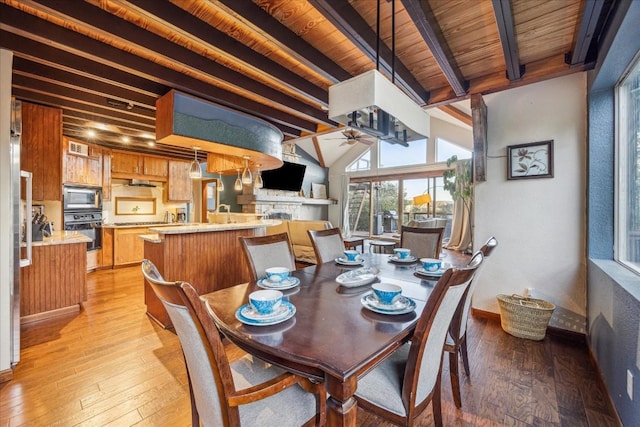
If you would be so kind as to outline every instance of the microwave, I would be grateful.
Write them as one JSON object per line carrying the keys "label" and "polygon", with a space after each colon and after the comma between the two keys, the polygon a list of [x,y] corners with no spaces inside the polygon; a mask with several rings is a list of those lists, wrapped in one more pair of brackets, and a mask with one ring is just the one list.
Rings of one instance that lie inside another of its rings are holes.
{"label": "microwave", "polygon": [[63,189],[63,210],[68,211],[91,210],[102,210],[102,189],[95,187],[86,187],[64,186]]}

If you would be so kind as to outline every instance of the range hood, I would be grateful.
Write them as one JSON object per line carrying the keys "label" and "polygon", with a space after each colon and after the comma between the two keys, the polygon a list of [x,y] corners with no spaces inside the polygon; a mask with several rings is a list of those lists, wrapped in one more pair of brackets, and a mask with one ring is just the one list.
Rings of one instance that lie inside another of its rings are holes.
{"label": "range hood", "polygon": [[156,187],[156,185],[152,184],[149,180],[135,179],[131,179],[131,181],[127,185],[131,187]]}

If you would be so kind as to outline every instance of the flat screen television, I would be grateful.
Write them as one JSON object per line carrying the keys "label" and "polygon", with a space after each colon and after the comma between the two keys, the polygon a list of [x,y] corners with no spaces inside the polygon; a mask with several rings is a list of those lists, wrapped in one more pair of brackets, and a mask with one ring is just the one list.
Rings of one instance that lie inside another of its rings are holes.
{"label": "flat screen television", "polygon": [[293,191],[300,191],[303,181],[306,168],[306,165],[283,161],[283,166],[277,169],[263,171],[262,173],[263,184],[263,188]]}

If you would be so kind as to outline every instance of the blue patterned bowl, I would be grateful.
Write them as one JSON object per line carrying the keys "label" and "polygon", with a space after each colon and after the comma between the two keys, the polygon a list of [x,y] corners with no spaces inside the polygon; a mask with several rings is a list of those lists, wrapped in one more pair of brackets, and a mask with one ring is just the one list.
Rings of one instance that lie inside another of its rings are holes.
{"label": "blue patterned bowl", "polygon": [[428,272],[435,272],[439,270],[441,266],[441,261],[440,259],[430,258],[421,258],[420,260],[422,264],[424,270]]}
{"label": "blue patterned bowl", "polygon": [[285,280],[290,276],[290,270],[286,267],[272,267],[265,270],[267,278],[269,281],[277,283]]}
{"label": "blue patterned bowl", "polygon": [[383,304],[389,305],[394,303],[400,296],[402,291],[401,287],[397,285],[386,283],[375,283],[372,287],[375,297]]}
{"label": "blue patterned bowl", "polygon": [[249,300],[252,307],[260,314],[270,314],[281,305],[283,295],[281,291],[275,290],[261,290],[253,292],[249,295]]}

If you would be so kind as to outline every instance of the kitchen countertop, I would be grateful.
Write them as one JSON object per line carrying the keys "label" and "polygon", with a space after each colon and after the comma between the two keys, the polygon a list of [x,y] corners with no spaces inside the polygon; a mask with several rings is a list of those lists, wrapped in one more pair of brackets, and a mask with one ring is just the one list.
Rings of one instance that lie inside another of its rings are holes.
{"label": "kitchen countertop", "polygon": [[[32,246],[38,246],[59,245],[66,244],[87,243],[92,241],[92,239],[85,235],[77,231],[54,231],[51,237],[44,237],[42,241],[34,241]],[[22,243],[21,246],[26,247],[26,243]]]}
{"label": "kitchen countertop", "polygon": [[250,229],[278,225],[282,222],[279,220],[257,220],[255,221],[242,222],[236,223],[218,224],[204,223],[198,224],[176,225],[168,227],[161,227],[153,226],[149,227],[149,232],[159,234],[158,240],[161,239],[161,235],[170,234],[182,234],[206,232],[213,232],[242,229]]}
{"label": "kitchen countertop", "polygon": [[111,223],[102,225],[103,228],[127,228],[148,227],[156,227],[179,226],[188,225],[192,223],[175,223],[153,222],[134,222],[130,223]]}

